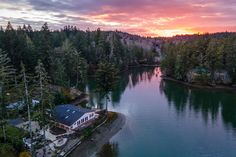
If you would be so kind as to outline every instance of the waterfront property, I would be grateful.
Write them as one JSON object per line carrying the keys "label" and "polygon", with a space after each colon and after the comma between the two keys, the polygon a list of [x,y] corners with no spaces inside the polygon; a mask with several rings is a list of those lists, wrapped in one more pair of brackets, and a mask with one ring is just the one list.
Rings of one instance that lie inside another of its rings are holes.
{"label": "waterfront property", "polygon": [[53,112],[53,117],[57,127],[64,129],[68,131],[78,130],[82,128],[87,124],[92,121],[98,116],[95,112],[94,110],[87,109],[73,105],[69,104],[65,104],[67,105],[62,105],[56,106]]}
{"label": "waterfront property", "polygon": [[215,79],[216,83],[221,84],[228,84],[232,83],[232,80],[229,74],[226,70],[217,70],[214,74],[214,81]]}
{"label": "waterfront property", "polygon": [[[209,75],[211,75],[209,70],[205,68],[199,67],[194,69],[193,69],[188,72],[187,77],[187,81],[191,83],[200,83],[205,81],[206,83],[207,81],[209,82],[211,76]],[[228,84],[232,83],[232,79],[230,77],[229,73],[225,70],[216,70],[214,73],[213,79],[216,84]]]}
{"label": "waterfront property", "polygon": [[196,83],[204,81],[208,81],[210,78],[210,71],[209,73],[208,69],[200,67],[197,67],[197,68],[190,70],[187,75],[187,81],[192,83]]}

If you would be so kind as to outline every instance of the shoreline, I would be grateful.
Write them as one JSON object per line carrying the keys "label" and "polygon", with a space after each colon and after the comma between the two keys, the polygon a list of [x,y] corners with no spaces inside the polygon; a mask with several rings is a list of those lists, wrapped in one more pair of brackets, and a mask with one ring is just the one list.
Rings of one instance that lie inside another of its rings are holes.
{"label": "shoreline", "polygon": [[[151,67],[149,68],[154,67],[158,67],[161,65],[159,64],[141,64],[137,65],[133,65],[129,66],[124,69],[120,69],[120,72],[124,72],[127,71],[132,68],[146,68]],[[87,75],[90,77],[95,77],[95,75],[93,74],[89,75],[91,74]]]}
{"label": "shoreline", "polygon": [[105,144],[115,135],[122,129],[126,121],[126,116],[121,113],[114,112],[117,114],[117,118],[112,122],[108,124],[104,124],[98,128],[96,130],[91,136],[90,138],[84,141],[82,141],[70,154],[69,153],[67,157],[88,157],[95,156],[97,152],[101,149],[104,144]]}
{"label": "shoreline", "polygon": [[223,85],[214,85],[216,86],[204,85],[194,84],[178,80],[175,79],[170,77],[162,76],[160,77],[164,80],[175,82],[189,87],[194,88],[202,89],[213,90],[225,91],[236,92],[236,87],[229,86]]}

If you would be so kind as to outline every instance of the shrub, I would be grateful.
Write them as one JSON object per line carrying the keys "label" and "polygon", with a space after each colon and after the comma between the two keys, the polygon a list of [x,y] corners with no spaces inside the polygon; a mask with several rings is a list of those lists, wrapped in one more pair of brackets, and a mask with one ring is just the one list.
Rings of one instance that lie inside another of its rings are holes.
{"label": "shrub", "polygon": [[20,157],[31,157],[30,153],[26,151],[22,152],[21,152],[19,156]]}

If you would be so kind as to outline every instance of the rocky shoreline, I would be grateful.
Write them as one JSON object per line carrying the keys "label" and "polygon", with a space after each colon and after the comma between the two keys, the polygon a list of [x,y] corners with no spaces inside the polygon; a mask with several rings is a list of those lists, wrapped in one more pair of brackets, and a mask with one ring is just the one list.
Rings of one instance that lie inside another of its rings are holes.
{"label": "rocky shoreline", "polygon": [[117,133],[121,130],[124,125],[126,120],[125,115],[124,115],[120,113],[115,113],[117,114],[117,118],[114,121],[110,123],[106,123],[98,128],[96,130],[91,136],[90,138],[80,143],[77,148],[76,148],[67,156],[70,157],[88,157],[95,156],[96,152],[98,152],[104,144],[105,144]]}

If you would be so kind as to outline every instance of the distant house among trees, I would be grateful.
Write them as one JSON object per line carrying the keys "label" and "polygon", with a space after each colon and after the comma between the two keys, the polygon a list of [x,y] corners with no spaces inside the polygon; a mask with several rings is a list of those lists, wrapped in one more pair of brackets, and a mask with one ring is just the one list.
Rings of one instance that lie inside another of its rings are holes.
{"label": "distant house among trees", "polygon": [[[198,67],[188,72],[187,77],[187,81],[193,83],[207,83],[211,82],[211,76],[210,71],[206,68],[202,67]],[[232,83],[232,81],[227,71],[225,70],[216,70],[214,73],[213,79],[214,83],[219,84],[228,84]]]}
{"label": "distant house among trees", "polygon": [[[7,109],[12,110],[22,110],[23,108],[26,104],[25,105],[24,101],[20,101],[12,103],[11,103],[6,106]],[[36,100],[32,99],[32,106],[34,107],[40,103],[38,100]]]}
{"label": "distant house among trees", "polygon": [[217,84],[228,84],[232,83],[232,81],[231,77],[230,77],[228,72],[225,70],[217,70],[214,74],[214,79]]}
{"label": "distant house among trees", "polygon": [[207,83],[210,79],[210,72],[205,68],[201,67],[197,67],[197,68],[190,70],[187,75],[187,81],[193,83],[203,82]]}

